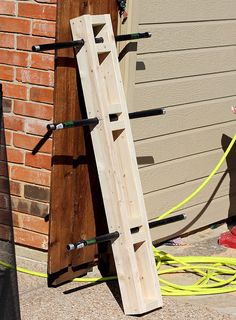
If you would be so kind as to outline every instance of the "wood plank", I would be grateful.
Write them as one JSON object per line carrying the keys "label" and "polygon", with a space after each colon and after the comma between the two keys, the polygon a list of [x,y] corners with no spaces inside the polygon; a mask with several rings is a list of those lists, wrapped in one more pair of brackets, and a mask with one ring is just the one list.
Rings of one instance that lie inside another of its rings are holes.
{"label": "wood plank", "polygon": [[236,19],[236,4],[234,0],[227,0],[227,2],[220,0],[197,0],[180,0],[176,1],[170,0],[151,0],[147,1],[137,0],[136,4],[139,10],[139,24],[152,23],[162,23],[194,21]]}
{"label": "wood plank", "polygon": [[[80,128],[55,132],[53,140],[53,159],[51,193],[50,224],[49,249],[48,271],[49,275],[49,284],[58,284],[70,280],[78,275],[85,274],[91,263],[93,264],[97,253],[96,247],[92,246],[78,254],[68,254],[66,246],[69,242],[73,242],[83,238],[93,237],[106,229],[105,217],[96,168],[89,132]],[[83,95],[77,77],[77,67],[73,48],[57,51],[56,63],[54,108],[54,122],[78,119],[86,116],[83,101]],[[69,20],[86,13],[111,13],[115,31],[117,26],[117,4],[115,0],[96,1],[80,0],[58,1],[57,16],[57,41],[67,41],[72,40]],[[99,219],[98,229],[96,230],[95,219]]]}
{"label": "wood plank", "polygon": [[186,50],[200,48],[205,48],[221,46],[236,45],[236,35],[235,31],[236,25],[236,21],[232,21],[211,22],[176,23],[171,24],[141,25],[138,27],[140,32],[148,31],[152,33],[152,37],[147,41],[141,39],[138,43],[138,53],[144,53],[168,51],[179,50]]}
{"label": "wood plank", "polygon": [[151,237],[155,243],[161,242],[169,238],[174,238],[178,236],[201,228],[215,223],[215,222],[227,219],[231,214],[236,212],[236,196],[232,195],[229,202],[229,196],[219,198],[211,202],[206,205],[205,203],[193,207],[186,210],[187,219],[183,221],[177,222],[173,224],[159,227],[151,229]]}
{"label": "wood plank", "polygon": [[[166,188],[175,185],[188,182],[200,178],[207,177],[216,165],[222,156],[224,152],[217,150],[205,153],[191,156],[181,159],[175,160],[161,164],[140,168],[140,173],[143,190],[144,193],[147,193]],[[219,170],[221,172],[225,171],[228,165],[224,162]],[[236,167],[236,163],[231,166],[231,170]]]}
{"label": "wood plank", "polygon": [[[112,244],[119,284],[125,314],[142,314],[162,305],[160,290],[155,268],[154,258],[152,254],[151,243],[140,179],[135,158],[135,153],[121,75],[117,57],[117,53],[109,15],[104,15],[101,24],[98,35],[104,38],[104,48],[111,48],[109,54],[103,59],[99,59],[97,47],[94,41],[94,32],[93,27],[97,22],[97,17],[87,15],[71,20],[71,26],[74,41],[81,38],[85,39],[85,44],[77,54],[77,60],[83,88],[87,112],[90,117],[98,117],[102,120],[98,125],[91,129],[91,134],[105,208],[108,225],[110,232],[118,231],[121,235]],[[119,121],[111,122],[109,118],[110,106],[114,107],[114,103],[120,105],[120,112]],[[139,227],[134,241],[129,225],[129,219],[133,222],[133,218],[140,218],[141,224],[135,227]],[[138,239],[142,241],[138,243],[132,243]],[[140,231],[140,237],[136,236]],[[114,126],[117,122],[118,128]]]}
{"label": "wood plank", "polygon": [[[145,195],[145,203],[148,214],[148,219],[153,219],[161,215],[169,210],[174,207],[181,202],[186,198],[195,190],[202,184],[205,178],[201,178],[190,182],[185,183],[155,192],[152,192]],[[214,176],[209,184],[195,197],[184,206],[177,210],[179,214],[180,213],[185,213],[187,209],[193,206],[200,204],[207,203],[211,199],[216,199],[216,198],[229,196],[229,193],[236,194],[236,170],[232,170],[230,174],[226,171],[218,173]]]}
{"label": "wood plank", "polygon": [[[232,106],[236,105],[236,97],[218,99],[214,100],[176,106],[170,108],[166,108],[166,115],[159,117],[142,118],[131,121],[133,135],[135,140],[141,140],[152,137],[157,137],[163,135],[170,134],[192,129],[213,125],[235,120],[235,116],[231,110]],[[156,99],[150,107],[160,107],[165,105],[158,104]],[[141,110],[133,106],[137,110]],[[148,109],[148,104],[145,108]],[[144,126],[146,130],[143,130]]]}
{"label": "wood plank", "polygon": [[134,90],[134,105],[136,110],[142,110],[162,106],[170,106],[203,101],[206,100],[227,97],[236,95],[236,88],[235,84],[236,80],[236,72],[227,72],[218,74],[185,78],[161,81],[141,84],[135,85]]}
{"label": "wood plank", "polygon": [[196,129],[177,133],[173,135],[168,135],[142,140],[135,143],[137,161],[140,167],[156,164],[205,152],[222,148],[222,134],[227,135],[232,137],[235,134],[236,120],[231,122]]}
{"label": "wood plank", "polygon": [[184,77],[222,72],[236,70],[236,46],[231,47],[212,48],[193,50],[181,51],[162,53],[157,53],[141,55],[137,57],[135,83],[162,80]]}

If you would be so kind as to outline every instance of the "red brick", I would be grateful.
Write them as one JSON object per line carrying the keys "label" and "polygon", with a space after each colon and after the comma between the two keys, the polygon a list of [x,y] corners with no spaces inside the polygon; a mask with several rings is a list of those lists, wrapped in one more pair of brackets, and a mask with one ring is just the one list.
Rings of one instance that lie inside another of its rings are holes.
{"label": "red brick", "polygon": [[38,69],[53,70],[54,70],[54,57],[53,55],[36,53],[31,55],[31,60],[30,67]]}
{"label": "red brick", "polygon": [[47,103],[52,104],[53,102],[53,89],[49,88],[44,88],[32,87],[30,91],[30,99],[33,101]]}
{"label": "red brick", "polygon": [[7,15],[15,15],[16,11],[15,6],[16,8],[16,4],[12,1],[0,1],[0,14]]}
{"label": "red brick", "polygon": [[27,246],[34,248],[41,248],[39,249],[47,250],[48,246],[48,237],[45,235],[30,231],[25,229],[21,229],[16,227],[14,227],[14,237],[15,243],[21,244]]}
{"label": "red brick", "polygon": [[[1,175],[0,180],[0,194],[9,194],[9,181],[7,177],[2,177]],[[1,222],[1,217],[0,220]],[[1,213],[2,215],[2,212]]]}
{"label": "red brick", "polygon": [[53,107],[49,105],[47,105],[36,103],[21,101],[15,100],[14,103],[14,113],[17,114],[31,117],[48,120],[51,120],[53,116]]}
{"label": "red brick", "polygon": [[[48,203],[50,199],[50,190],[49,188],[41,187],[30,184],[25,184],[24,187],[24,197],[27,199],[35,200],[44,202]],[[43,212],[42,208],[41,206],[41,210],[38,211]],[[42,216],[45,217],[45,215]]]}
{"label": "red brick", "polygon": [[37,185],[50,186],[50,172],[44,172],[41,170],[35,170],[21,166],[12,166],[10,169],[10,178],[13,180],[25,181],[26,182],[37,184]]}
{"label": "red brick", "polygon": [[12,81],[14,80],[14,68],[9,66],[0,66],[0,78],[1,80]]}
{"label": "red brick", "polygon": [[7,165],[6,161],[2,161],[4,162],[0,162],[0,176],[3,177],[8,177],[7,166]]}
{"label": "red brick", "polygon": [[3,120],[4,118],[4,126],[7,130],[8,129],[16,131],[23,131],[24,129],[24,119],[22,118],[10,115],[4,115]]}
{"label": "red brick", "polygon": [[9,226],[0,224],[0,239],[5,240],[11,241],[12,240],[11,231],[11,227]]}
{"label": "red brick", "polygon": [[[6,161],[6,146],[4,145],[0,145],[0,161]],[[1,176],[0,178],[1,180]]]}
{"label": "red brick", "polygon": [[[0,209],[8,209],[9,211],[10,206],[9,195],[7,193],[3,194],[5,193],[1,193],[0,196]],[[2,179],[4,178],[2,177],[1,177]]]}
{"label": "red brick", "polygon": [[9,209],[4,210],[4,208],[1,208],[0,223],[2,225],[6,225],[11,226],[12,224],[12,217],[9,211]]}
{"label": "red brick", "polygon": [[[29,135],[17,133],[14,133],[13,138],[13,145],[16,147],[32,151],[37,144],[38,144],[41,139],[40,138]],[[45,153],[51,154],[52,146],[52,140],[50,139],[48,140],[47,140],[45,144],[41,147],[40,152]]]}
{"label": "red brick", "polygon": [[11,113],[12,109],[13,101],[14,100],[10,99],[3,98],[3,113]]}
{"label": "red brick", "polygon": [[[22,36],[17,36],[17,49],[21,50],[25,50],[32,51],[32,46],[37,45],[48,43],[54,43],[55,41],[55,39],[38,37],[34,36],[26,36],[20,35]],[[47,52],[49,53],[53,53],[54,55],[54,51]]]}
{"label": "red brick", "polygon": [[18,15],[22,17],[34,18],[39,19],[52,20],[56,20],[56,7],[51,5],[47,5],[32,3],[19,3],[18,6]]}
{"label": "red brick", "polygon": [[36,168],[45,169],[50,170],[51,168],[51,156],[47,155],[40,154],[32,155],[31,153],[27,153],[26,156],[25,161],[25,165],[28,166]]}
{"label": "red brick", "polygon": [[16,163],[23,164],[24,162],[24,152],[18,149],[8,148],[7,149],[7,158],[8,162],[12,163]]}
{"label": "red brick", "polygon": [[49,3],[56,4],[57,2],[57,0],[35,0],[36,2],[41,3]]}
{"label": "red brick", "polygon": [[55,37],[56,27],[55,22],[41,21],[33,21],[32,30],[32,34],[38,36],[51,37],[51,38]]}
{"label": "red brick", "polygon": [[0,33],[0,47],[9,48],[14,48],[15,38],[14,34],[12,34]]}
{"label": "red brick", "polygon": [[13,66],[25,66],[25,68],[28,64],[28,53],[23,52],[19,52],[10,50],[6,50],[0,49],[0,63],[5,64],[7,64]]}
{"label": "red brick", "polygon": [[10,183],[10,194],[12,195],[19,196],[21,195],[22,185],[21,183],[14,181],[11,180]]}
{"label": "red brick", "polygon": [[19,68],[21,69],[17,69],[16,76],[16,80],[25,83],[29,83],[39,85],[47,86],[51,86],[51,88],[54,84],[54,72],[50,71],[43,71],[39,70],[27,69]]}
{"label": "red brick", "polygon": [[3,83],[3,93],[5,97],[10,97],[25,100],[27,99],[27,87],[23,85],[21,85],[10,83]]}
{"label": "red brick", "polygon": [[[13,197],[12,195],[11,200],[11,202],[12,210],[15,211],[29,214],[43,218],[45,218],[48,214],[49,208],[48,204],[30,200],[18,197]],[[42,187],[37,187],[40,188]]]}
{"label": "red brick", "polygon": [[14,226],[29,230],[37,232],[37,233],[48,234],[48,222],[44,222],[46,221],[42,218],[31,215],[18,212],[13,212],[13,222]]}
{"label": "red brick", "polygon": [[[12,143],[13,133],[10,131],[4,130],[5,137],[5,141],[6,145],[11,145]],[[1,133],[2,135],[2,132]]]}
{"label": "red brick", "polygon": [[38,135],[43,136],[47,133],[47,127],[46,129],[47,122],[43,121],[45,120],[28,119],[26,123],[26,127],[25,131],[34,135]]}
{"label": "red brick", "polygon": [[31,23],[29,20],[12,17],[0,17],[0,31],[17,33],[28,34],[30,33]]}

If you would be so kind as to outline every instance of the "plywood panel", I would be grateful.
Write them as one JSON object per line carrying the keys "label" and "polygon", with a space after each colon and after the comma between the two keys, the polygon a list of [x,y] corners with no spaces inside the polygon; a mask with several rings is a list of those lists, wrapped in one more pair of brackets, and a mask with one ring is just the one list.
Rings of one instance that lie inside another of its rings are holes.
{"label": "plywood panel", "polygon": [[221,145],[222,135],[224,134],[232,137],[235,133],[236,123],[236,119],[235,121],[218,125],[187,131],[180,132],[173,135],[166,135],[159,137],[147,139],[142,140],[135,143],[137,159],[140,166],[156,164],[196,154],[205,152],[216,149],[221,149]]}
{"label": "plywood panel", "polygon": [[[159,117],[153,117],[133,120],[131,123],[133,135],[135,140],[142,140],[147,138],[160,136],[162,135],[175,133],[195,128],[204,127],[210,125],[222,123],[236,120],[234,115],[231,110],[232,106],[236,105],[236,96],[233,97],[220,99],[189,104],[166,108],[166,115]],[[156,99],[150,107],[161,106]],[[134,104],[132,107],[137,110],[138,110]],[[146,109],[144,105],[142,109]]]}
{"label": "plywood panel", "polygon": [[135,85],[134,90],[134,105],[136,110],[150,109],[151,108],[161,106],[170,106],[201,101],[211,99],[221,98],[236,95],[236,72],[227,72],[225,73],[203,76],[185,78],[146,83]]}
{"label": "plywood panel", "polygon": [[[50,219],[49,252],[48,266],[49,284],[57,285],[81,275],[85,274],[97,258],[97,249],[94,245],[77,254],[67,252],[66,245],[70,242],[74,242],[84,238],[89,238],[102,233],[106,227],[106,223],[99,183],[89,131],[81,128],[73,128],[55,132],[53,139],[52,177],[51,192]],[[56,63],[54,105],[54,121],[58,122],[86,118],[82,90],[80,86],[77,67],[73,47],[68,49],[58,50],[56,54]],[[69,0],[65,1],[58,1],[57,14],[57,41],[71,41],[70,19],[88,13],[94,14],[99,13],[111,13],[115,31],[117,24],[117,2],[113,0],[100,1],[78,0],[79,1]],[[99,219],[99,224],[95,222]]]}
{"label": "plywood panel", "polygon": [[[191,156],[187,157],[188,158],[179,159],[165,163],[142,168],[140,169],[140,173],[143,190],[144,193],[147,193],[166,188],[175,185],[188,182],[190,181],[208,176],[212,170],[216,165],[222,156],[224,152],[217,150],[205,153]],[[222,172],[227,169],[227,164],[224,162],[218,172]],[[231,169],[236,167],[236,162],[232,165]]]}
{"label": "plywood panel", "polygon": [[236,70],[236,46],[231,47],[211,48],[204,49],[159,53],[140,55],[137,58],[137,68],[135,81],[137,82],[135,83],[161,80],[199,75]]}
{"label": "plywood panel", "polygon": [[169,22],[192,21],[215,20],[236,19],[236,4],[235,0],[229,0],[225,1],[219,0],[180,0],[176,1],[170,0],[148,0],[150,1],[137,0],[137,4],[139,11],[139,24],[152,23],[164,23]]}
{"label": "plywood panel", "polygon": [[182,23],[147,25],[139,25],[139,32],[148,31],[153,34],[149,41],[142,40],[138,42],[138,53],[145,53],[166,51],[179,50],[187,50],[197,48],[201,48],[222,46],[235,45],[236,43],[236,34],[235,30],[236,26],[236,21],[220,21],[215,22],[204,22]]}

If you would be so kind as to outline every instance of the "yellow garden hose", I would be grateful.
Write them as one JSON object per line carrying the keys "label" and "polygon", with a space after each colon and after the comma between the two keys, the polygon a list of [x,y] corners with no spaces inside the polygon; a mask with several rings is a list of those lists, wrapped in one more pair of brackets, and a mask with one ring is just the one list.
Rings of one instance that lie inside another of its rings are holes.
{"label": "yellow garden hose", "polygon": [[164,218],[172,213],[182,207],[195,197],[210,181],[219,169],[225,160],[232,148],[235,142],[236,138],[236,134],[235,134],[229,145],[226,150],[222,157],[210,174],[200,185],[197,189],[182,201],[175,206],[158,217],[154,218],[157,220],[159,220],[164,219]]}
{"label": "yellow garden hose", "polygon": [[[156,262],[157,271],[161,285],[161,291],[162,295],[173,296],[185,296],[217,294],[236,291],[236,258],[214,257],[189,256],[187,257],[175,257],[153,247],[153,251]],[[181,202],[155,219],[155,220],[159,220],[163,219],[186,204],[198,194],[210,181],[219,169],[225,160],[232,148],[236,140],[236,133],[227,149],[220,160],[210,174],[197,189]],[[182,285],[172,283],[163,278],[165,274],[176,274],[186,272],[199,276],[199,280],[190,285]],[[100,278],[77,278],[72,281],[76,282],[100,282],[113,280],[118,278],[115,275],[110,277]],[[29,270],[23,268],[17,267],[17,271],[34,276],[47,278],[47,274],[42,273]],[[12,265],[0,261],[0,265],[6,268],[12,268]]]}

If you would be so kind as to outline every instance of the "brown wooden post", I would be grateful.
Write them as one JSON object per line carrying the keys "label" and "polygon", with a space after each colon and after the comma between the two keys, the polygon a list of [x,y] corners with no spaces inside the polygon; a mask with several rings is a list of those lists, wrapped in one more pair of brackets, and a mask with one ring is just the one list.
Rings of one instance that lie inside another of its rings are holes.
{"label": "brown wooden post", "polygon": [[[48,267],[49,279],[49,285],[56,285],[85,274],[96,259],[98,253],[95,245],[75,253],[67,253],[66,244],[77,241],[83,238],[89,238],[106,231],[106,224],[103,204],[89,132],[86,128],[72,128],[55,132],[53,136],[53,147],[52,170],[50,216],[49,251]],[[75,57],[73,48],[57,50],[56,55],[54,108],[54,122],[79,119],[86,117],[83,99],[83,95],[80,85]],[[86,14],[101,14],[110,13],[112,17],[113,27],[116,33],[118,14],[116,0],[68,0],[58,1],[57,16],[57,30],[56,41],[67,41],[71,39],[70,19]]]}

